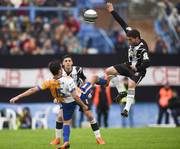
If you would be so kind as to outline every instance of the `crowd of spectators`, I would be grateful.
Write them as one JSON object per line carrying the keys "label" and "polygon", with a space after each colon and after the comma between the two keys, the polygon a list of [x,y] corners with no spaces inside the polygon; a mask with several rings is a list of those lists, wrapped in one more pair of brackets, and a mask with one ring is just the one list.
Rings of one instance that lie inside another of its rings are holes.
{"label": "crowd of spectators", "polygon": [[79,22],[70,14],[68,14],[65,19],[64,22],[61,22],[57,19],[50,19],[37,16],[34,22],[30,21],[28,16],[24,15],[19,17],[15,16],[1,16],[0,21],[0,54],[5,55],[10,54],[14,55],[31,54],[46,54],[67,53],[80,52],[81,54],[80,48],[81,50],[80,45],[76,35],[79,32],[80,26]]}
{"label": "crowd of spectators", "polygon": [[[3,11],[0,16],[0,55],[15,55],[34,54],[32,55],[41,54],[62,54],[69,53],[84,54],[88,54],[87,46],[90,50],[94,48],[89,46],[92,45],[92,38],[88,39],[87,44],[82,45],[81,41],[78,34],[82,30],[82,26],[81,22],[70,13],[66,11],[62,13],[60,19],[57,12],[50,12],[52,13],[38,11],[35,16],[33,22],[29,10],[18,10],[16,11]],[[154,52],[167,54],[168,53],[180,53],[180,25],[179,4],[176,5],[176,7],[168,0],[163,0],[157,3],[158,8],[158,12],[157,18],[155,21],[155,30],[157,34],[156,42],[154,44]],[[65,0],[61,1],[55,0],[47,1],[49,0],[17,0],[20,1],[19,7],[34,5],[39,7],[46,6],[55,6],[72,7],[76,5],[77,0]],[[114,45],[114,49],[110,52],[116,53],[127,54],[128,45],[125,34],[120,31],[113,31],[109,37]],[[0,6],[13,6],[15,5],[12,0],[0,0]]]}
{"label": "crowd of spectators", "polygon": [[176,3],[178,4],[175,6],[173,4],[170,0],[161,0],[161,1],[157,3],[157,17],[155,21],[155,30],[158,36],[155,45],[155,49],[154,51],[158,53],[165,53],[163,54],[172,53],[179,53],[180,51],[180,15],[179,10],[180,12],[180,6],[179,8],[180,3]]}
{"label": "crowd of spectators", "polygon": [[[1,6],[17,6],[15,5],[23,6],[27,6],[31,5],[38,6],[60,6],[71,7],[76,6],[76,0],[1,0],[0,3]],[[17,2],[12,2],[15,1]]]}

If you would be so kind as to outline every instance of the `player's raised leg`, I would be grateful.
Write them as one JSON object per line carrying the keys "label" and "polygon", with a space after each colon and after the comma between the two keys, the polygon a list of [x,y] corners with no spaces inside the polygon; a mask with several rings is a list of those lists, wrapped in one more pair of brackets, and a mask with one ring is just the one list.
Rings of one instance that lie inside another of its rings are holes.
{"label": "player's raised leg", "polygon": [[122,98],[126,96],[127,96],[127,92],[122,92],[122,91],[121,87],[120,82],[117,78],[117,75],[119,75],[119,72],[118,72],[116,67],[112,66],[108,68],[105,70],[105,73],[108,79],[108,81],[113,80],[111,81],[116,88],[118,92],[118,94],[114,99],[114,101],[119,103]]}

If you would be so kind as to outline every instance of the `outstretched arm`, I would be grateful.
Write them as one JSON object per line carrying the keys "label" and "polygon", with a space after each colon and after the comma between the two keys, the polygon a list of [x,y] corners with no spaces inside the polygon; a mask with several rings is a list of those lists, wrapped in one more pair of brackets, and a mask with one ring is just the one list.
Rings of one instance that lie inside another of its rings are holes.
{"label": "outstretched arm", "polygon": [[113,4],[108,2],[107,5],[107,10],[111,13],[114,18],[121,26],[126,33],[128,32],[128,25],[118,14],[114,9],[113,5],[111,5]]}
{"label": "outstretched arm", "polygon": [[39,91],[38,87],[35,87],[31,88],[24,92],[10,99],[10,103],[14,103],[24,97],[29,96]]}

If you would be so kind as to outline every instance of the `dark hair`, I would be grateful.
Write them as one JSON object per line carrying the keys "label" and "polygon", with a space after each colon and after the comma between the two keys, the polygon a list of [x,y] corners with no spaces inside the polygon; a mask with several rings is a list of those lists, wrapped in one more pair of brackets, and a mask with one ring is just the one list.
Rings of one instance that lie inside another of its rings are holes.
{"label": "dark hair", "polygon": [[140,33],[137,29],[131,29],[133,30],[129,30],[127,33],[127,37],[137,38],[138,36],[139,40],[141,38]]}
{"label": "dark hair", "polygon": [[128,77],[124,77],[123,79],[124,81],[128,80]]}
{"label": "dark hair", "polygon": [[60,61],[58,60],[54,60],[50,62],[49,63],[48,65],[49,69],[53,75],[58,75],[59,71],[61,68]]}
{"label": "dark hair", "polygon": [[62,62],[65,60],[63,59],[70,58],[72,59],[72,56],[68,54],[66,56],[65,54],[62,58]]}

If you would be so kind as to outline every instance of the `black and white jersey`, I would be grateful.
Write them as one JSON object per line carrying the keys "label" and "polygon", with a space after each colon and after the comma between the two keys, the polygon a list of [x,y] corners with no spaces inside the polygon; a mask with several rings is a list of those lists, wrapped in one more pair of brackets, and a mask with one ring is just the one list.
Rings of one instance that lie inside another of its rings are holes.
{"label": "black and white jersey", "polygon": [[82,67],[77,66],[73,66],[72,69],[72,71],[67,73],[63,68],[62,76],[68,76],[72,77],[77,86],[80,87],[85,80],[86,78],[86,76],[84,75]]}
{"label": "black and white jersey", "polygon": [[[150,63],[149,56],[148,57],[148,52],[149,50],[146,42],[142,39],[141,38],[141,42],[138,45],[134,46],[129,46],[128,55],[128,62],[125,64],[132,65],[136,66],[138,72],[141,72],[146,71],[146,68],[149,67]],[[115,19],[121,26],[125,32],[126,34],[130,29],[131,31],[131,27],[129,27],[127,23],[118,15],[116,11],[112,11],[111,13]]]}
{"label": "black and white jersey", "polygon": [[149,65],[148,47],[145,41],[141,39],[141,42],[136,46],[130,46],[129,50],[128,51],[128,63],[129,65],[133,65],[136,66],[138,72],[139,71],[145,71],[146,67],[150,66]]}

